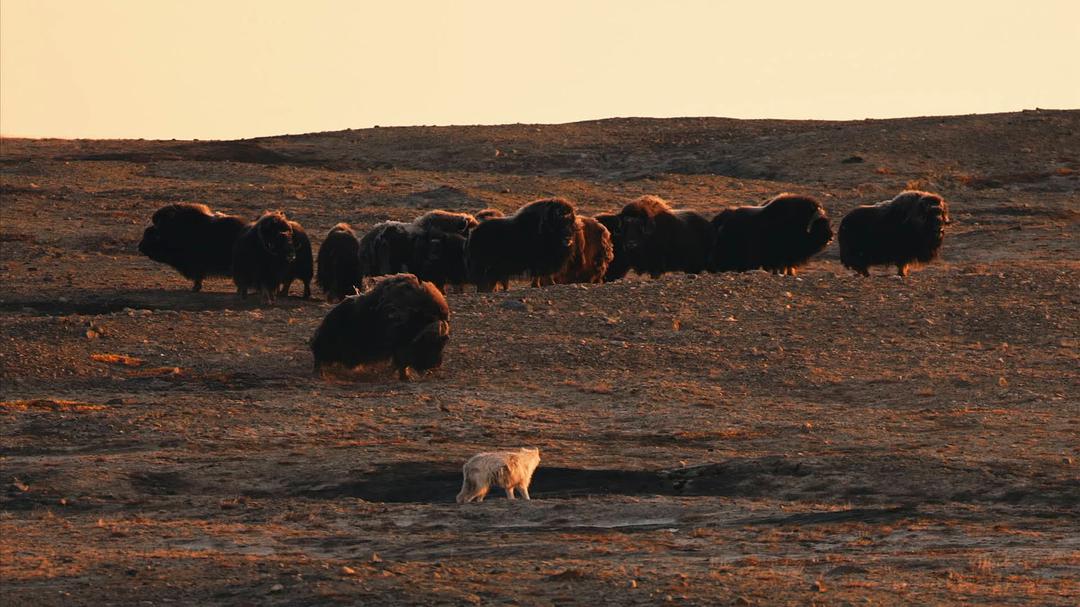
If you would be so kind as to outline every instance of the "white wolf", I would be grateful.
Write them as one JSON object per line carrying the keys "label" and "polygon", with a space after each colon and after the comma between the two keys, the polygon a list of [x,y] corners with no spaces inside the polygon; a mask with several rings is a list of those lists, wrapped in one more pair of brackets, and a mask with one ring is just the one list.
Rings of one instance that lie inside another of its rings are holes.
{"label": "white wolf", "polygon": [[463,467],[463,485],[456,499],[458,503],[481,502],[494,484],[505,489],[508,499],[515,499],[514,491],[519,488],[524,499],[529,500],[528,488],[532,477],[541,460],[538,448],[522,448],[515,451],[487,452],[478,454],[469,459]]}

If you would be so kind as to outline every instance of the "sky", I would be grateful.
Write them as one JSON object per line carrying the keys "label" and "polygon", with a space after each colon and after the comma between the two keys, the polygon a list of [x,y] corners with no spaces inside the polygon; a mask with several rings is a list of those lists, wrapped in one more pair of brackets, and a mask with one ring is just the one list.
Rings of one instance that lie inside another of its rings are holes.
{"label": "sky", "polygon": [[397,1],[267,0],[0,0],[0,135],[37,137],[225,139],[391,125],[557,123],[620,116],[718,116],[742,118],[851,119],[1000,112],[1032,108],[1080,108],[1080,0],[910,0],[888,3],[871,0],[761,1],[687,0]]}

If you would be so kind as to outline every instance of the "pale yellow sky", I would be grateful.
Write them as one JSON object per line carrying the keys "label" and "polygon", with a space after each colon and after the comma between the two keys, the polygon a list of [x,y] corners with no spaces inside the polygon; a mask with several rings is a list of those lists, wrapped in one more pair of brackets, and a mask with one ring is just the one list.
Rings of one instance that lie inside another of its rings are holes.
{"label": "pale yellow sky", "polygon": [[1038,107],[1080,109],[1080,0],[974,1],[677,1],[454,1],[0,0],[0,133],[11,136],[190,138],[230,138],[368,127],[373,125],[551,123],[617,116],[706,116],[837,119],[996,112]]}

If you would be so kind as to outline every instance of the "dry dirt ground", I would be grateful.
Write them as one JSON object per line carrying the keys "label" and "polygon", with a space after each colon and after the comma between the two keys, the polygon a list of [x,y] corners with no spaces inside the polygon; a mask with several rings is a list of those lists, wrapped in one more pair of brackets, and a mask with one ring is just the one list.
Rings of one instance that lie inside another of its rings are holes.
{"label": "dry dirt ground", "polygon": [[[2,140],[0,399],[0,601],[7,605],[610,604],[1076,604],[1080,588],[1080,111],[1031,111],[1001,115],[842,122],[623,119],[555,126],[382,128],[232,142]],[[408,219],[429,208],[509,210],[538,196],[565,195],[589,213],[616,208],[633,196],[655,192],[682,206],[710,212],[789,190],[819,196],[835,222],[854,205],[889,198],[906,186],[940,191],[951,204],[953,220],[940,261],[899,280],[886,269],[865,280],[839,266],[835,242],[797,278],[761,273],[635,278],[611,284],[449,295],[453,333],[443,369],[404,384],[387,371],[336,384],[313,377],[306,341],[329,306],[292,297],[271,306],[239,301],[223,279],[196,295],[177,274],[138,255],[135,246],[152,209],[173,201],[196,201],[248,216],[280,207],[305,225],[317,242],[334,223]],[[480,505],[456,506],[461,464],[476,451],[534,445],[543,453],[529,503],[493,496]]]}

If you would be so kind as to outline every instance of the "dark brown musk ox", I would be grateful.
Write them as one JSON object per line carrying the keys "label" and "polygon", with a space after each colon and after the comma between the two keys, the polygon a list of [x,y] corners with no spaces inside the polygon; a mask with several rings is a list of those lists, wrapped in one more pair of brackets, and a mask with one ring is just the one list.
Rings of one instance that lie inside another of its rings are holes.
{"label": "dark brown musk ox", "polygon": [[294,223],[289,221],[282,211],[265,212],[256,222],[249,225],[236,241],[233,254],[233,279],[240,297],[246,299],[248,291],[253,289],[263,294],[267,302],[272,303],[281,286],[298,272],[293,266],[297,259],[297,239],[294,232]]}
{"label": "dark brown musk ox", "polygon": [[553,284],[591,283],[595,284],[603,282],[608,266],[614,258],[614,251],[610,234],[607,228],[594,218],[579,215],[571,255],[562,268],[549,279]]}
{"label": "dark brown musk ox", "polygon": [[[501,210],[493,208],[485,208],[475,214],[474,216],[477,221],[481,223],[490,219],[502,218],[506,216]],[[500,290],[505,291],[509,289],[509,280],[498,281],[493,287],[493,290]]]}
{"label": "dark brown musk ox", "polygon": [[613,249],[613,258],[609,263],[603,278],[604,282],[611,282],[625,277],[631,268],[628,256],[624,246],[621,228],[621,216],[615,213],[603,213],[595,216],[596,220],[608,230]]}
{"label": "dark brown musk ox", "polygon": [[445,346],[449,338],[449,308],[443,295],[430,283],[421,281],[413,274],[397,274],[380,279],[366,292],[348,297],[327,314],[310,341],[316,374],[321,374],[329,365],[353,369],[361,365],[390,361],[402,380],[408,379],[409,368],[421,372],[441,366]]}
{"label": "dark brown musk ox", "polygon": [[842,219],[838,232],[842,265],[864,276],[869,276],[869,267],[877,265],[895,265],[900,276],[907,276],[909,265],[928,263],[937,257],[943,242],[945,227],[951,222],[947,204],[940,195],[921,191],[904,191],[892,199],[875,204],[856,207]]}
{"label": "dark brown musk ox", "polygon": [[529,202],[509,217],[486,219],[470,233],[467,244],[466,259],[470,280],[480,292],[489,292],[499,283],[517,276],[528,277],[535,281],[542,280],[558,272],[570,257],[577,226],[574,206],[568,201],[560,197]]}
{"label": "dark brown musk ox", "polygon": [[316,279],[316,283],[325,294],[328,302],[335,303],[356,292],[362,287],[362,275],[360,270],[359,241],[350,225],[346,223],[339,223],[328,232],[319,250]]}
{"label": "dark brown musk ox", "polygon": [[213,276],[226,277],[232,276],[232,255],[235,242],[246,227],[247,222],[238,217],[212,212],[205,204],[191,203],[174,203],[160,208],[152,216],[151,225],[146,228],[138,247],[139,252],[154,261],[169,265],[193,282],[192,290],[197,292],[201,290],[204,278]]}
{"label": "dark brown musk ox", "polygon": [[311,283],[314,272],[313,253],[310,239],[300,223],[290,220],[289,224],[293,231],[294,258],[282,280],[281,286],[278,296],[288,297],[290,286],[294,280],[300,280],[303,284],[303,299],[309,299],[311,295]]}
{"label": "dark brown musk ox", "polygon": [[645,195],[624,206],[619,214],[622,243],[630,267],[640,273],[647,274],[655,278],[666,272],[700,273],[708,269],[708,260],[715,243],[715,231],[707,219],[695,211],[683,210],[672,210],[668,203],[658,196]]}
{"label": "dark brown musk ox", "polygon": [[726,209],[717,214],[712,221],[717,239],[709,269],[716,272],[764,269],[775,273],[794,275],[799,267],[825,248],[834,236],[827,214],[821,204],[812,197],[783,193],[772,198],[760,206],[745,206]]}

